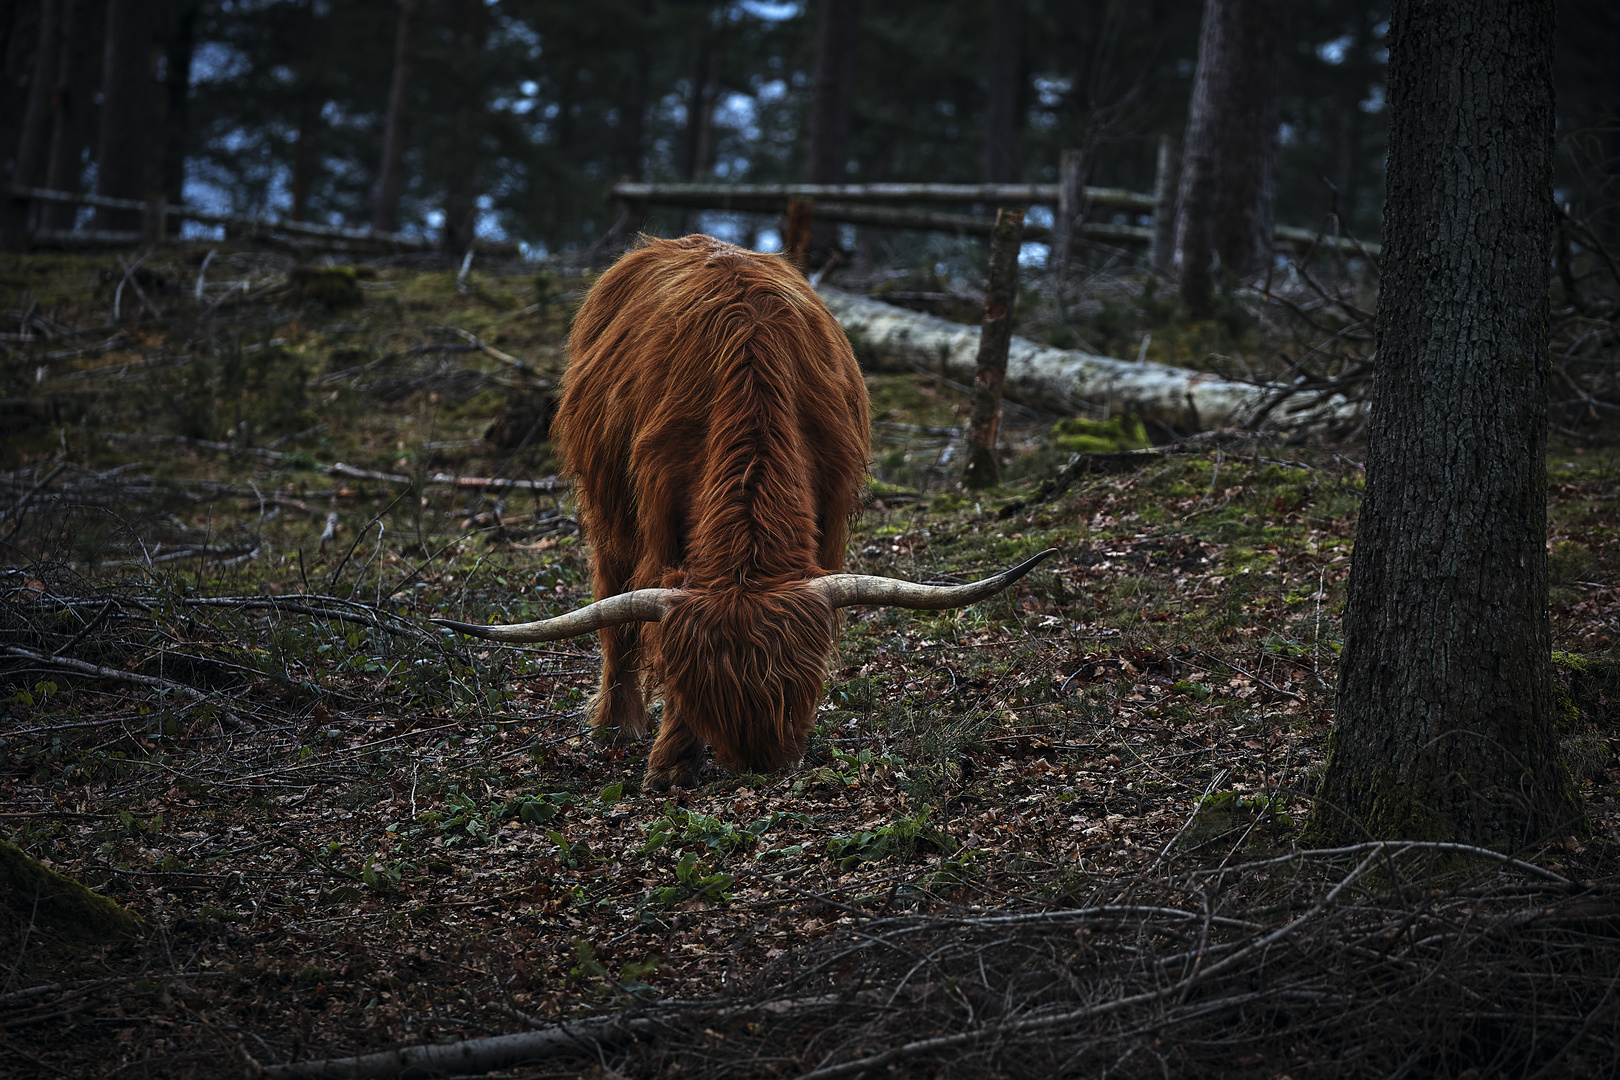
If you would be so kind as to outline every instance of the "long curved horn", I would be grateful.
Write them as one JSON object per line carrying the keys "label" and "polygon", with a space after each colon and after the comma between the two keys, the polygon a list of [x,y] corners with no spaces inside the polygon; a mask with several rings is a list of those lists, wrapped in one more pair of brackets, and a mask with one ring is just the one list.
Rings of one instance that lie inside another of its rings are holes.
{"label": "long curved horn", "polygon": [[940,610],[969,605],[991,596],[1016,582],[1046,558],[1057,553],[1057,549],[1047,549],[1014,567],[980,581],[956,586],[931,586],[888,577],[848,574],[829,575],[815,580],[813,586],[833,608],[861,605],[889,606],[925,610]]}
{"label": "long curved horn", "polygon": [[514,643],[531,643],[559,640],[630,622],[660,622],[681,590],[650,588],[620,594],[597,601],[561,616],[529,623],[492,626],[466,623],[443,619],[431,619],[433,623],[482,639]]}

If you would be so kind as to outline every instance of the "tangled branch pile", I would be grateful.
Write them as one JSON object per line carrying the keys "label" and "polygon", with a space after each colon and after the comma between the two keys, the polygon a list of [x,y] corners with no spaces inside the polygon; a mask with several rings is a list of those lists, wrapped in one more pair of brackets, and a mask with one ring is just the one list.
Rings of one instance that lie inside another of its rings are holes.
{"label": "tangled branch pile", "polygon": [[[728,1022],[687,1013],[636,1045],[617,1068],[631,1075],[800,1075],[821,1080],[858,1075],[997,1076],[1612,1076],[1620,1057],[1620,884],[1579,884],[1491,853],[1441,845],[1370,845],[1121,879],[1076,880],[1089,904],[1066,910],[993,915],[911,916],[850,923],[845,933],[814,952],[787,957],[739,988],[733,999],[756,1007]],[[1484,856],[1500,863],[1495,873],[1458,876],[1459,868]],[[1448,887],[1432,886],[1436,873],[1448,873]]]}

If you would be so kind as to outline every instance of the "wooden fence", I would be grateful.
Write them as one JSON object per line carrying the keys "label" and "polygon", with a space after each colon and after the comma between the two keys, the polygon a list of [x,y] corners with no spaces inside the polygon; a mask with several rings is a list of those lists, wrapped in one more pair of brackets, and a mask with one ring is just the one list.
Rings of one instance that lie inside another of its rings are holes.
{"label": "wooden fence", "polygon": [[[672,184],[620,182],[610,187],[609,196],[627,205],[632,214],[649,205],[782,214],[795,202],[810,203],[817,220],[884,227],[988,236],[994,227],[994,216],[917,208],[921,205],[1051,206],[1058,221],[1064,204],[1086,208],[1077,235],[1106,242],[1151,245],[1154,240],[1154,226],[1091,220],[1094,209],[1117,209],[1159,217],[1168,211],[1154,195],[1114,188],[1084,187],[1066,200],[1059,184],[859,184],[837,185],[789,184]],[[1315,243],[1377,258],[1379,245],[1287,226],[1276,226],[1276,241],[1296,247]],[[1048,226],[1025,224],[1025,240],[1051,243],[1055,230]]]}
{"label": "wooden fence", "polygon": [[[89,229],[33,229],[28,233],[36,244],[72,247],[104,247],[131,246],[165,241],[171,220],[189,221],[224,228],[228,239],[276,239],[296,246],[313,247],[323,250],[377,253],[437,250],[435,238],[286,220],[272,221],[211,213],[184,206],[166,203],[162,200],[140,201],[91,194],[12,186],[4,190],[12,199],[28,203],[56,203],[141,212],[142,229],[125,231]],[[473,247],[482,253],[516,256],[516,245],[478,240]]]}

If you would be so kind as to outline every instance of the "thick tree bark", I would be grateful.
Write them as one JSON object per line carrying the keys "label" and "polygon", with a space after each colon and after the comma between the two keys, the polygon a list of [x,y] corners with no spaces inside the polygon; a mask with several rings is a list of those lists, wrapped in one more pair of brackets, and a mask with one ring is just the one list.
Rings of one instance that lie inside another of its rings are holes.
{"label": "thick tree bark", "polygon": [[[81,190],[86,129],[92,90],[90,83],[93,39],[92,6],[90,0],[64,0],[60,35],[61,49],[52,97],[52,132],[44,185],[54,190],[76,192]],[[39,221],[47,228],[72,229],[77,216],[77,206],[62,204],[47,204],[40,210]]]}
{"label": "thick tree bark", "polygon": [[1184,140],[1176,226],[1175,269],[1179,276],[1184,307],[1195,318],[1207,317],[1212,312],[1214,275],[1219,270],[1241,277],[1264,268],[1271,260],[1282,77],[1288,39],[1290,0],[1206,0],[1188,122]]}
{"label": "thick tree bark", "polygon": [[[52,116],[52,100],[61,54],[61,21],[67,0],[42,0],[39,34],[18,145],[10,179],[12,183],[22,186],[39,186],[42,182]],[[0,201],[0,240],[8,251],[26,248],[28,204],[25,200],[9,200]]]}
{"label": "thick tree bark", "polygon": [[[156,88],[152,66],[154,0],[110,0],[107,8],[97,178],[97,193],[108,197],[145,200],[154,181],[152,126],[153,100]],[[108,230],[136,230],[142,227],[142,212],[98,208],[93,227]]]}
{"label": "thick tree bark", "polygon": [[[196,26],[200,4],[197,0],[187,0],[176,13],[172,34],[166,44],[166,105],[163,124],[162,161],[162,187],[166,199],[173,204],[185,204],[185,168],[190,138],[191,70],[196,41]],[[170,231],[178,233],[181,221],[173,218]]]}
{"label": "thick tree bark", "polygon": [[999,209],[991,239],[985,313],[980,336],[967,441],[967,462],[963,479],[965,487],[982,489],[998,483],[1000,464],[996,452],[1002,398],[1011,339],[1018,281],[1018,256],[1022,240],[1024,209],[1004,208]]}
{"label": "thick tree bark", "polygon": [[1558,752],[1550,658],[1546,555],[1546,385],[1548,373],[1548,252],[1553,226],[1553,0],[1476,5],[1438,0],[1396,0],[1389,39],[1389,159],[1373,401],[1368,430],[1367,484],[1352,563],[1335,728],[1312,827],[1313,840],[1396,838],[1456,840],[1511,850],[1583,828],[1579,795]]}
{"label": "thick tree bark", "polygon": [[409,63],[409,35],[418,0],[402,0],[396,29],[394,62],[381,158],[378,171],[371,224],[374,231],[391,233],[397,231],[404,143],[404,118],[407,102]]}
{"label": "thick tree bark", "polygon": [[[814,74],[814,86],[804,173],[805,182],[815,184],[837,184],[847,180],[848,145],[852,119],[856,55],[859,38],[859,0],[822,0],[818,27]],[[812,228],[806,257],[815,264],[823,263],[839,243],[835,224],[821,221]]]}
{"label": "thick tree bark", "polygon": [[992,0],[988,45],[987,102],[984,126],[984,142],[982,178],[986,183],[1009,183],[1014,176],[1018,97],[1021,81],[1022,0]]}

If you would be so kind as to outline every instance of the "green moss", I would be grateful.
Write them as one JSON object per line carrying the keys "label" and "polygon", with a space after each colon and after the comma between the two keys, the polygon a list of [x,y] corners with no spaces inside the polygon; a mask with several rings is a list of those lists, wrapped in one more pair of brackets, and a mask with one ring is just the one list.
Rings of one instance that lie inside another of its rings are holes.
{"label": "green moss", "polygon": [[70,941],[89,944],[110,941],[137,933],[143,921],[112,900],[92,892],[81,884],[40,864],[10,842],[0,840],[0,899],[16,918],[50,930]]}
{"label": "green moss", "polygon": [[1075,417],[1066,418],[1057,422],[1053,427],[1054,443],[1060,449],[1072,452],[1118,452],[1151,447],[1141,418],[1132,414],[1124,414],[1105,421],[1090,421]]}

